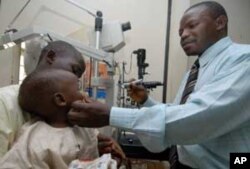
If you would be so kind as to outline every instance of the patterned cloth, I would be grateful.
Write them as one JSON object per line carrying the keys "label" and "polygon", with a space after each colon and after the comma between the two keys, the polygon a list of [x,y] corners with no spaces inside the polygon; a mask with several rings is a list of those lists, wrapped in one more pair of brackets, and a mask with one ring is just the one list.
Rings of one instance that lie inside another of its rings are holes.
{"label": "patterned cloth", "polygon": [[84,161],[79,160],[75,160],[69,165],[69,169],[117,169],[117,164],[115,160],[111,159],[111,155],[109,154],[105,154],[100,157],[94,160]]}

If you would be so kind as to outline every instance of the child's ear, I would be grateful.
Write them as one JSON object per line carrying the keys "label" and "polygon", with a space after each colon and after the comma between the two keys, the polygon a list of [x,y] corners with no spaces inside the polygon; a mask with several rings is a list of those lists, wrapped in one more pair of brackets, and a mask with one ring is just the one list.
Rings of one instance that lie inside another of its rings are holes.
{"label": "child's ear", "polygon": [[50,64],[52,64],[54,62],[56,55],[54,51],[52,50],[50,50],[46,56],[46,61]]}
{"label": "child's ear", "polygon": [[59,106],[66,106],[67,104],[66,100],[63,94],[61,93],[55,93],[53,97],[53,99],[56,105]]}

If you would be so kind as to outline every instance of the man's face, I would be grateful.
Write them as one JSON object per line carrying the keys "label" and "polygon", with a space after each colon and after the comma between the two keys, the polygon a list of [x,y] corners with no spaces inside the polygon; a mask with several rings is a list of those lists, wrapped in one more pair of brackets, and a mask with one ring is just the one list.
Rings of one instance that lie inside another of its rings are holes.
{"label": "man's face", "polygon": [[216,23],[215,19],[214,19],[206,8],[206,7],[201,6],[199,7],[195,7],[187,11],[183,16],[180,23],[179,33],[180,39],[181,37],[180,42],[183,49],[188,56],[196,55],[200,55],[209,47],[214,43],[217,41],[217,36]]}

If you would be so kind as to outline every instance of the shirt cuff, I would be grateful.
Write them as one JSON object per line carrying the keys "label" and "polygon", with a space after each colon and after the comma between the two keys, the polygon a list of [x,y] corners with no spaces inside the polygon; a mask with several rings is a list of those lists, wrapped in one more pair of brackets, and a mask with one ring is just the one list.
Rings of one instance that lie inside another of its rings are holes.
{"label": "shirt cuff", "polygon": [[155,100],[150,97],[148,97],[148,99],[144,102],[145,103],[141,105],[144,107],[149,107],[153,106],[157,104],[159,104],[159,103],[155,101]]}
{"label": "shirt cuff", "polygon": [[127,129],[131,129],[133,122],[136,116],[135,116],[136,111],[135,109],[123,108],[113,107],[111,108],[110,119],[110,125],[114,127],[124,128]]}

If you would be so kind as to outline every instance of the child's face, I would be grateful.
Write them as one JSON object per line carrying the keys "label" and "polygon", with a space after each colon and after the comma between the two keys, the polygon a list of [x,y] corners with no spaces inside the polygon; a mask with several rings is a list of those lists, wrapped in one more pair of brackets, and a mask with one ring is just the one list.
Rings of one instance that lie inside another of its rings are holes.
{"label": "child's face", "polygon": [[72,76],[65,79],[67,80],[66,83],[62,84],[64,89],[64,93],[63,91],[67,104],[68,105],[70,106],[72,102],[79,100],[83,100],[83,96],[79,89],[79,81],[77,77],[76,76]]}

